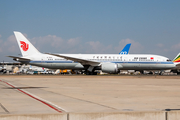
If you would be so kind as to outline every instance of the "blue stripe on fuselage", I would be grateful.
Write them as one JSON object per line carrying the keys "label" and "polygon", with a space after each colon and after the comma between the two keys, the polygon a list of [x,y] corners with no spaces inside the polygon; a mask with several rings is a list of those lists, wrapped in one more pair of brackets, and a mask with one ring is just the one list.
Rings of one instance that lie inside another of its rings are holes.
{"label": "blue stripe on fuselage", "polygon": [[128,62],[122,61],[124,62],[111,62],[114,63],[127,63],[140,64],[175,64],[172,62]]}
{"label": "blue stripe on fuselage", "polygon": [[[152,61],[153,62],[146,61],[148,62],[144,61],[145,62],[139,61],[135,61],[137,62],[131,61],[97,61],[100,62],[105,62],[118,63],[122,63],[126,64],[124,63],[138,64],[175,64],[172,62],[160,62]],[[31,61],[28,63],[77,63],[79,62],[69,61]]]}

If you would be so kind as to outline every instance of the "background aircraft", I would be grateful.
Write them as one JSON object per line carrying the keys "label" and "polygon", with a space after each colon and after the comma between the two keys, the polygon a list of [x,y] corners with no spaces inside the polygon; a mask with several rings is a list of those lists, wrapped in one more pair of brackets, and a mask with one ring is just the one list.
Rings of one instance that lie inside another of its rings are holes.
{"label": "background aircraft", "polygon": [[130,42],[129,44],[127,44],[119,54],[127,54],[125,55],[129,54],[129,51],[131,44]]}

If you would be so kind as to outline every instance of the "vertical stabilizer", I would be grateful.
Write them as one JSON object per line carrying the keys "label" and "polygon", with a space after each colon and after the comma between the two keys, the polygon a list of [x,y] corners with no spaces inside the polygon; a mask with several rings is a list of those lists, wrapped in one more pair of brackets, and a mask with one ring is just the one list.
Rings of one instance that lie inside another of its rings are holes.
{"label": "vertical stabilizer", "polygon": [[15,31],[14,32],[15,36],[19,46],[20,50],[22,54],[22,56],[30,56],[36,54],[40,54],[40,53],[29,41],[22,33]]}
{"label": "vertical stabilizer", "polygon": [[129,54],[129,51],[131,44],[130,42],[129,44],[127,44],[119,54]]}
{"label": "vertical stabilizer", "polygon": [[180,62],[180,53],[174,58],[173,62],[178,63],[176,62]]}

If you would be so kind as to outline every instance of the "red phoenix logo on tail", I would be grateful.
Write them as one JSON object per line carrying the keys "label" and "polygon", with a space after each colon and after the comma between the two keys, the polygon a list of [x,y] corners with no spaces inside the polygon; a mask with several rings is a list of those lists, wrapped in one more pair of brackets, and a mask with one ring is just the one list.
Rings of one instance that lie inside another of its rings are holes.
{"label": "red phoenix logo on tail", "polygon": [[29,48],[29,44],[25,43],[24,41],[20,41],[21,47],[23,50],[23,51],[27,51]]}

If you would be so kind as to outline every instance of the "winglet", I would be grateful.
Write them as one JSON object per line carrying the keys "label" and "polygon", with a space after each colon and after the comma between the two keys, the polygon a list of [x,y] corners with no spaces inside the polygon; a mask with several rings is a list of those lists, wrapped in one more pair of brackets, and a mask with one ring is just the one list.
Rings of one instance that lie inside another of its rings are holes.
{"label": "winglet", "polygon": [[127,44],[119,54],[128,54],[129,52],[129,48],[130,50],[131,43]]}

